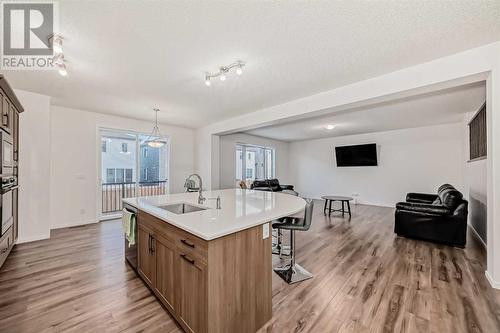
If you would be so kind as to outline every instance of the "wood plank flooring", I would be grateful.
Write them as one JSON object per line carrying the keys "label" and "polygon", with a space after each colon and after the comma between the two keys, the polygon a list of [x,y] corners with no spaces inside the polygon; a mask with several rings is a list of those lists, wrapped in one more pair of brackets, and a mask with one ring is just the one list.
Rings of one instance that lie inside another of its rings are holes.
{"label": "wood plank flooring", "polygon": [[[314,274],[315,278],[290,286],[273,273],[273,317],[259,332],[500,332],[500,292],[490,288],[484,276],[485,255],[480,245],[469,235],[467,249],[459,249],[395,237],[393,233],[393,209],[372,206],[352,205],[353,216],[350,220],[338,214],[329,218],[322,215],[322,202],[317,202],[311,231],[297,234],[298,262]],[[0,332],[181,332],[179,327],[130,268],[123,261],[123,242],[119,220],[79,227],[54,230],[49,240],[17,245],[0,272]]]}

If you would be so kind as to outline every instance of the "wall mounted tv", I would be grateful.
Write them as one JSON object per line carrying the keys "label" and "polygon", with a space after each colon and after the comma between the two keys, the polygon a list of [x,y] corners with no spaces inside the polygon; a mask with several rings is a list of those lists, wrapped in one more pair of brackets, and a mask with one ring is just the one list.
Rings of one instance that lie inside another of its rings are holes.
{"label": "wall mounted tv", "polygon": [[375,143],[369,144],[346,146],[341,146],[335,147],[336,159],[338,168],[339,167],[370,166],[377,166],[377,147]]}

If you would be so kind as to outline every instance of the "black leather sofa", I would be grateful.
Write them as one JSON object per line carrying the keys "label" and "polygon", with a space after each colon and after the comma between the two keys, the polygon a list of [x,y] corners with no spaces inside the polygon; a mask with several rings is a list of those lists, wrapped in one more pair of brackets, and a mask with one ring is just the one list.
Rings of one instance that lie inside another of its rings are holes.
{"label": "black leather sofa", "polygon": [[445,184],[439,187],[437,194],[412,193],[407,193],[406,202],[400,202],[396,204],[395,221],[395,232],[398,236],[426,240],[458,247],[465,247],[467,230],[468,203],[463,197],[463,195],[450,184]]}
{"label": "black leather sofa", "polygon": [[278,179],[268,179],[264,180],[255,180],[251,185],[251,189],[255,190],[270,191],[275,192],[290,191],[294,191],[294,186],[292,185],[282,185],[280,184]]}

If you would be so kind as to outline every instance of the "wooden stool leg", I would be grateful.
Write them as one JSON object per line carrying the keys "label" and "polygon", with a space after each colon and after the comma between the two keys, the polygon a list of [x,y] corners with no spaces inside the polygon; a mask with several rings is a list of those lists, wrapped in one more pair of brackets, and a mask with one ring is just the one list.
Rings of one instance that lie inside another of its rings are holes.
{"label": "wooden stool leg", "polygon": [[332,207],[332,200],[330,200],[329,205],[329,212],[328,216],[330,216],[332,208],[331,205]]}
{"label": "wooden stool leg", "polygon": [[351,212],[350,203],[351,202],[347,201],[348,212],[350,217],[351,217]]}
{"label": "wooden stool leg", "polygon": [[326,216],[327,203],[328,201],[329,200],[325,199],[324,210],[324,215]]}

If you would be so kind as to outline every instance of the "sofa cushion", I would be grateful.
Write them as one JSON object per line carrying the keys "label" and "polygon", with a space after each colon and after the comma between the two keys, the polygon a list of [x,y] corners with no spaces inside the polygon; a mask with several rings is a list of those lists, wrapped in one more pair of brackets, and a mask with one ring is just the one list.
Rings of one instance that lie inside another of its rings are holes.
{"label": "sofa cushion", "polygon": [[453,211],[462,202],[463,196],[460,192],[453,188],[449,188],[444,190],[439,193],[439,198],[441,202],[441,204],[447,207],[451,210]]}

